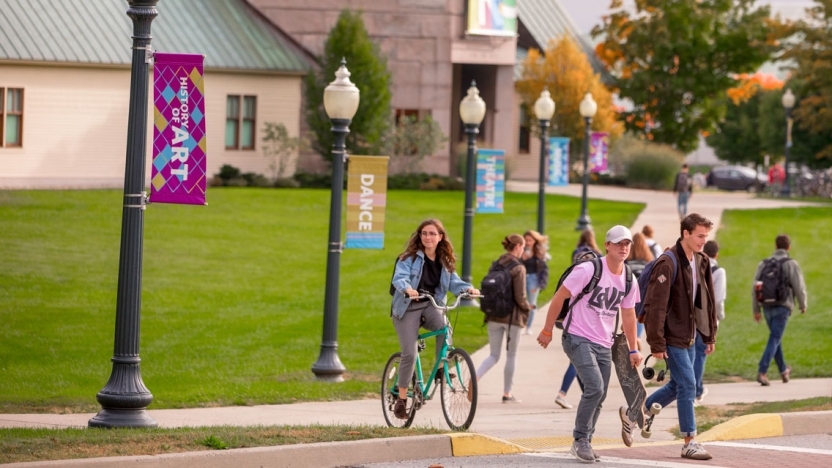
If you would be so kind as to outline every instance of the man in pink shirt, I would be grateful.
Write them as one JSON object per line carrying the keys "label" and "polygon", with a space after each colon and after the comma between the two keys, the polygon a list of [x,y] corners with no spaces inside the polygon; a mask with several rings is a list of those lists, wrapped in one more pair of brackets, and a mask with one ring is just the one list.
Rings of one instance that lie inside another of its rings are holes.
{"label": "man in pink shirt", "polygon": [[[630,350],[630,363],[636,368],[643,359],[637,349],[635,304],[641,300],[637,283],[627,281],[628,272],[624,262],[628,256],[632,245],[632,235],[626,227],[618,225],[607,231],[604,245],[607,254],[600,258],[600,277],[595,288],[578,300],[564,320],[564,331],[561,339],[563,348],[584,385],[584,391],[578,407],[573,435],[575,440],[571,450],[579,461],[589,463],[594,462],[599,458],[590,445],[603,402],[606,396],[612,367],[611,349],[618,322],[619,311]],[[543,329],[538,337],[538,343],[545,349],[552,340],[552,331],[565,300],[570,299],[570,304],[574,302],[593,276],[595,268],[591,260],[575,266],[553,297]]]}

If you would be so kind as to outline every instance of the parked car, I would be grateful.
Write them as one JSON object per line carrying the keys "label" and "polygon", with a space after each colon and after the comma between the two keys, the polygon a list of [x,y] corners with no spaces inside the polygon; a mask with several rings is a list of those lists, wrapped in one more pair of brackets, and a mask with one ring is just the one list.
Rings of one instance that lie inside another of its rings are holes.
{"label": "parked car", "polygon": [[753,169],[741,166],[730,165],[728,166],[720,166],[714,167],[708,177],[709,184],[714,187],[726,190],[745,190],[750,192],[763,190],[768,185],[768,179],[766,175],[758,173]]}

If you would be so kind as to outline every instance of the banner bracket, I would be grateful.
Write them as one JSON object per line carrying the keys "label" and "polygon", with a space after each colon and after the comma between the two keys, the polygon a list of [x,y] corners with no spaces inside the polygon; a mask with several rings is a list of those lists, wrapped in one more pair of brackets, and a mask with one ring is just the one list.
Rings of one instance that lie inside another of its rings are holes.
{"label": "banner bracket", "polygon": [[342,253],[343,251],[343,245],[340,241],[336,243],[329,243],[329,252],[333,252]]}
{"label": "banner bracket", "polygon": [[[142,210],[146,210],[146,205],[150,203],[147,197],[147,193],[148,192],[144,191],[139,194],[125,194],[124,197],[125,198],[123,206],[127,208],[138,208]],[[139,198],[139,204],[131,204],[132,200],[127,200],[135,198]]]}
{"label": "banner bracket", "polygon": [[155,56],[155,52],[154,52],[149,44],[145,46],[133,47],[134,50],[144,50],[145,52],[145,63],[148,64],[152,64]]}

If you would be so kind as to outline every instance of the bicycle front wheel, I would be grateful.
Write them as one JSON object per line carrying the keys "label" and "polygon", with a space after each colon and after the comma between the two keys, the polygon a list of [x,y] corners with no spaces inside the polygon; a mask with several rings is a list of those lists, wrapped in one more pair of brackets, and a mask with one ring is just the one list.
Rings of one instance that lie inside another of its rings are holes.
{"label": "bicycle front wheel", "polygon": [[381,396],[383,413],[386,423],[391,427],[407,428],[412,424],[415,414],[413,392],[415,381],[415,373],[410,383],[408,392],[407,405],[407,419],[400,419],[394,415],[394,407],[398,398],[399,376],[399,372],[401,357],[401,352],[397,352],[390,357],[384,369],[382,379]]}
{"label": "bicycle front wheel", "polygon": [[477,403],[477,389],[476,372],[471,358],[465,350],[457,348],[449,353],[446,364],[448,372],[448,377],[443,376],[440,391],[443,414],[450,428],[456,431],[467,430],[473,421],[475,415]]}

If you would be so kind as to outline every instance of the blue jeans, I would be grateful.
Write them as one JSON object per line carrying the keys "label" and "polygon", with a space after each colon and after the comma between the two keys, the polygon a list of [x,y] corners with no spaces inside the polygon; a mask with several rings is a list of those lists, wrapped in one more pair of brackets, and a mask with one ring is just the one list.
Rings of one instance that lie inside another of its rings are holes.
{"label": "blue jeans", "polygon": [[690,192],[678,192],[677,205],[678,212],[681,218],[687,215],[687,209]]}
{"label": "blue jeans", "polygon": [[592,440],[598,418],[607,393],[612,366],[610,349],[579,336],[563,333],[562,338],[562,346],[570,361],[584,385],[581,399],[578,406],[573,434],[574,439],[586,438]]}
{"label": "blue jeans", "polygon": [[[566,395],[572,383],[577,376],[577,372],[574,366],[570,363],[564,375],[560,392]],[[579,377],[577,380],[582,392],[583,392],[584,387]]]}
{"label": "blue jeans", "polygon": [[695,396],[698,397],[702,395],[704,387],[702,381],[707,355],[705,354],[706,346],[698,330],[697,329],[695,343],[695,359],[693,367],[695,376],[695,385],[696,391]]}
{"label": "blue jeans", "polygon": [[540,291],[537,273],[526,274],[526,292],[528,301],[533,307],[529,313],[529,317],[527,322],[526,329],[530,331],[537,307],[537,301]]}
{"label": "blue jeans", "polygon": [[681,348],[667,346],[667,365],[670,372],[670,381],[664,386],[648,397],[645,403],[647,409],[654,403],[658,403],[664,408],[676,399],[677,407],[681,437],[692,437],[696,435],[696,426],[693,403],[695,395],[696,380],[694,375],[695,347]]}
{"label": "blue jeans", "polygon": [[770,333],[768,341],[761,360],[759,364],[758,373],[766,374],[773,358],[782,374],[787,368],[784,358],[782,347],[782,340],[784,333],[790,314],[790,310],[783,306],[777,306],[770,308],[764,308],[763,311]]}

